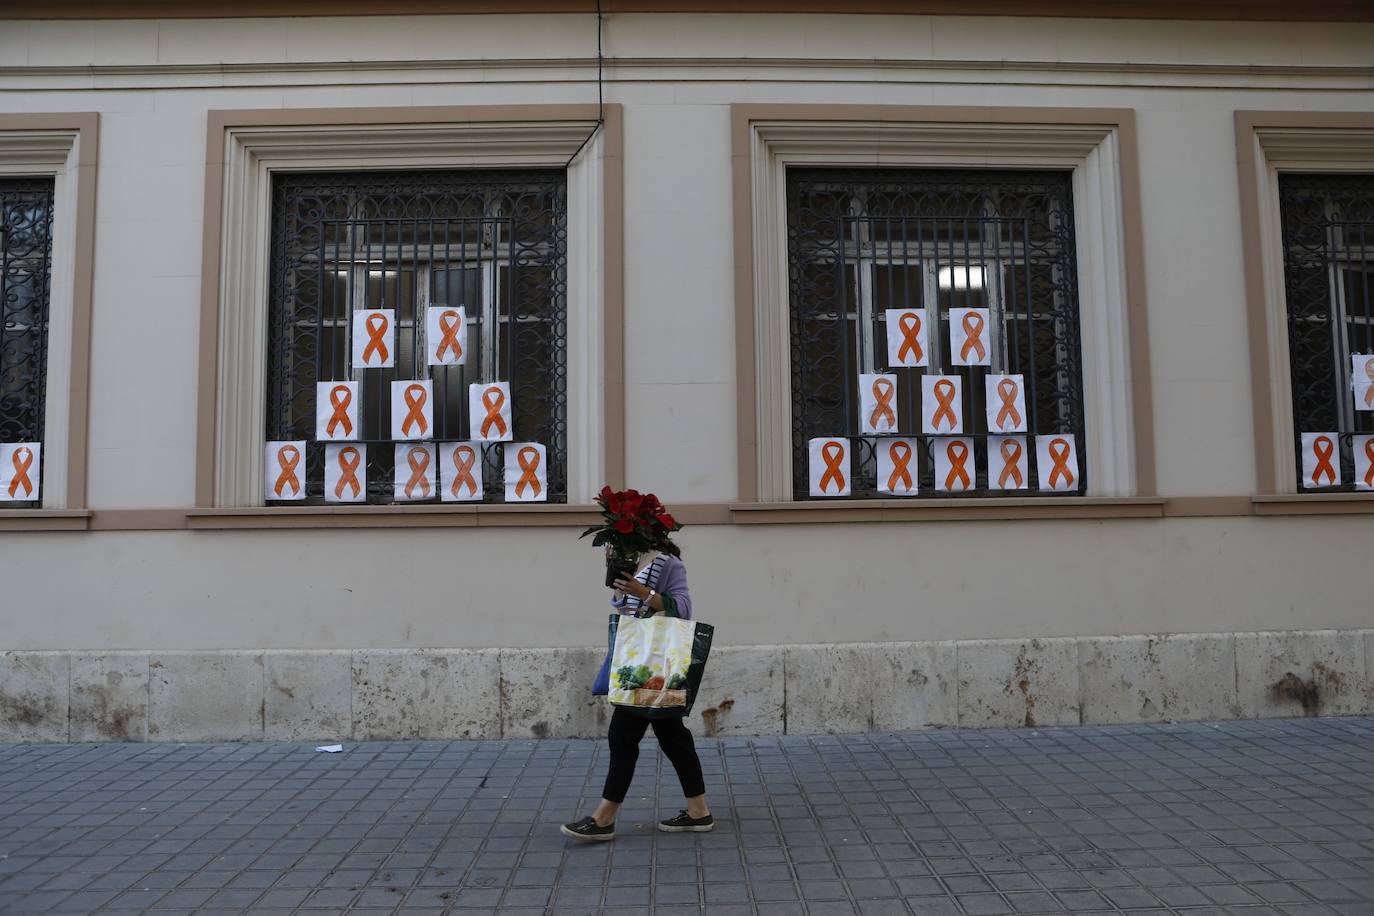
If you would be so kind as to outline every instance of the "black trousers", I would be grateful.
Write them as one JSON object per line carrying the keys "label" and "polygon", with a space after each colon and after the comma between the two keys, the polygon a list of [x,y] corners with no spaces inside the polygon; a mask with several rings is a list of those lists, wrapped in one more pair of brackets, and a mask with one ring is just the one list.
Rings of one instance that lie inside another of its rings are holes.
{"label": "black trousers", "polygon": [[632,780],[639,753],[639,745],[647,730],[651,725],[662,750],[674,767],[686,798],[696,797],[705,793],[704,777],[692,736],[681,718],[652,719],[638,715],[622,707],[615,707],[607,733],[610,752],[610,764],[603,792],[604,799],[617,803],[623,803]]}

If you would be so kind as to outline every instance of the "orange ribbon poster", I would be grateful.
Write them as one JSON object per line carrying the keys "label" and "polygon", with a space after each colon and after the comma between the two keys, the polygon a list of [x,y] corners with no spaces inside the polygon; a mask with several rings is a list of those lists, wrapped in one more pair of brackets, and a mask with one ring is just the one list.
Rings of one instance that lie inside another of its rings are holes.
{"label": "orange ribbon poster", "polygon": [[1036,435],[1036,454],[1038,483],[1040,491],[1075,491],[1081,486],[1075,436],[1071,434]]}
{"label": "orange ribbon poster", "polygon": [[434,305],[426,310],[426,338],[427,364],[431,366],[463,365],[466,361],[466,334],[467,324],[465,308]]}
{"label": "orange ribbon poster", "polygon": [[394,469],[394,498],[398,501],[415,501],[432,499],[436,494],[437,465],[435,444],[431,443],[399,443],[395,446]]}
{"label": "orange ribbon poster", "polygon": [[360,438],[358,415],[359,398],[358,393],[358,383],[350,381],[318,382],[316,386],[316,441],[350,441]]}
{"label": "orange ribbon poster", "polygon": [[911,438],[886,438],[877,440],[875,444],[877,460],[877,488],[879,492],[899,496],[917,495],[918,491],[918,440]]}
{"label": "orange ribbon poster", "polygon": [[949,310],[950,360],[952,364],[963,366],[991,366],[991,338],[990,311],[985,308],[955,308]]}
{"label": "orange ribbon poster", "polygon": [[997,433],[1027,432],[1024,385],[1024,377],[1020,375],[1004,375],[990,374],[985,377],[985,400],[988,431]]}
{"label": "orange ribbon poster", "polygon": [[352,325],[352,364],[354,369],[369,368],[390,368],[395,366],[395,309],[372,309],[354,311]]}
{"label": "orange ribbon poster", "polygon": [[962,380],[959,376],[923,375],[922,380],[922,431],[928,434],[953,433],[963,433],[962,412]]}
{"label": "orange ribbon poster", "polygon": [[1339,454],[1339,434],[1334,432],[1327,433],[1301,433],[1302,459],[1302,487],[1309,489],[1341,486],[1342,481],[1341,465]]}
{"label": "orange ribbon poster", "polygon": [[1352,385],[1355,396],[1355,411],[1374,411],[1374,355],[1352,355]]}
{"label": "orange ribbon poster", "polygon": [[324,479],[324,499],[331,503],[359,503],[367,501],[366,444],[328,444],[325,448]]}
{"label": "orange ribbon poster", "polygon": [[482,501],[484,495],[483,476],[482,444],[477,442],[450,442],[441,444],[439,448],[440,459],[439,474],[441,485],[441,497],[444,502]]}
{"label": "orange ribbon poster", "polygon": [[545,446],[530,442],[513,442],[504,445],[504,471],[505,501],[509,503],[547,501],[547,458]]}
{"label": "orange ribbon poster", "polygon": [[469,386],[469,439],[477,442],[511,441],[513,437],[511,414],[512,407],[509,382],[493,382],[489,383],[475,383]]}
{"label": "orange ribbon poster", "polygon": [[405,380],[391,381],[391,438],[398,440],[424,440],[433,438],[432,382],[427,379],[409,381]]}
{"label": "orange ribbon poster", "polygon": [[897,391],[897,379],[896,375],[874,374],[860,374],[859,382],[860,427],[863,434],[879,434],[895,432],[897,428],[896,399]]}
{"label": "orange ribbon poster", "polygon": [[1352,437],[1352,445],[1355,467],[1355,486],[1357,490],[1367,491],[1374,490],[1374,435],[1357,435]]}
{"label": "orange ribbon poster", "polygon": [[995,490],[1014,490],[1027,489],[1029,477],[1028,469],[1029,457],[1025,438],[1018,436],[993,436],[988,437],[988,488]]}
{"label": "orange ribbon poster", "polygon": [[14,444],[0,444],[0,502],[37,502],[40,498],[41,443],[18,443]]}
{"label": "orange ribbon poster", "polygon": [[889,367],[921,367],[929,365],[929,351],[926,309],[885,309],[884,313]]}
{"label": "orange ribbon poster", "polygon": [[264,473],[265,499],[273,501],[292,501],[305,499],[306,459],[306,442],[302,440],[290,441],[271,441],[266,444]]}
{"label": "orange ribbon poster", "polygon": [[934,456],[936,490],[949,492],[963,492],[973,488],[976,475],[973,440],[969,438],[939,438],[932,441],[932,448]]}
{"label": "orange ribbon poster", "polygon": [[849,439],[836,437],[811,438],[808,443],[810,496],[848,496],[851,492],[849,458]]}

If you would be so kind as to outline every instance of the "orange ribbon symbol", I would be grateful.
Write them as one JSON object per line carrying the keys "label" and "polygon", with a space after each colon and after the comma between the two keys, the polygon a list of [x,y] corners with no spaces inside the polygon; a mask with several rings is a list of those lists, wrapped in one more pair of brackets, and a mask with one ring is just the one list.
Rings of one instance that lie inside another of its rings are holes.
{"label": "orange ribbon symbol", "polygon": [[424,436],[428,430],[428,424],[423,413],[423,409],[427,401],[427,392],[424,386],[420,384],[411,384],[405,390],[403,396],[408,412],[402,424],[401,430],[403,435],[409,436],[412,423],[418,423],[420,436]]}
{"label": "orange ribbon symbol", "polygon": [[923,358],[923,352],[919,342],[919,335],[921,328],[921,321],[919,316],[913,313],[903,313],[898,320],[899,329],[903,339],[897,354],[898,362],[905,364],[907,352],[912,353],[912,361],[919,363]]}
{"label": "orange ribbon symbol", "polygon": [[503,389],[492,387],[485,390],[482,395],[482,402],[487,414],[482,423],[480,435],[484,438],[491,438],[489,431],[494,424],[497,428],[498,436],[505,436],[507,432],[507,426],[501,415],[501,410],[505,402],[505,395]]}
{"label": "orange ribbon symbol", "polygon": [[1017,383],[1010,379],[1003,379],[998,382],[997,393],[1003,404],[996,418],[997,425],[1001,429],[1014,429],[1020,426],[1022,419],[1015,406],[1016,399],[1019,389]]}
{"label": "orange ribbon symbol", "polygon": [[843,491],[846,485],[843,473],[842,465],[846,452],[845,446],[839,442],[832,440],[826,442],[821,449],[822,458],[826,466],[819,483],[819,487],[822,492],[826,492],[830,481],[834,481],[837,492]]}
{"label": "orange ribbon symbol", "polygon": [[889,447],[889,456],[892,462],[893,469],[887,484],[887,489],[896,493],[898,481],[902,484],[905,491],[910,491],[913,487],[913,481],[908,469],[908,465],[913,455],[913,451],[908,443],[901,441],[895,441]]}
{"label": "orange ribbon symbol", "polygon": [[519,449],[517,458],[522,474],[515,487],[515,493],[516,497],[522,497],[527,484],[533,487],[533,498],[538,498],[542,492],[537,473],[540,463],[540,453],[537,448],[526,446]]}
{"label": "orange ribbon symbol", "polygon": [[1369,466],[1363,481],[1367,487],[1374,489],[1374,437],[1365,442],[1365,452],[1369,462]]}
{"label": "orange ribbon symbol", "polygon": [[1364,398],[1364,403],[1366,407],[1374,407],[1374,359],[1370,359],[1365,362],[1364,366],[1365,372],[1370,382],[1370,387],[1366,390]]}
{"label": "orange ribbon symbol", "polygon": [[975,350],[979,360],[986,360],[987,356],[985,347],[981,339],[981,335],[985,327],[985,320],[979,312],[971,311],[964,315],[961,324],[967,336],[961,349],[960,359],[968,362],[970,349]]}
{"label": "orange ribbon symbol", "polygon": [[998,482],[998,489],[1008,489],[1007,484],[1009,477],[1017,489],[1023,485],[1023,477],[1019,468],[1022,450],[1021,444],[1016,439],[1007,439],[1000,444],[1000,452],[1004,463]]}
{"label": "orange ribbon symbol", "polygon": [[889,379],[880,377],[873,381],[871,389],[876,402],[869,419],[869,428],[877,429],[880,420],[886,420],[886,429],[895,429],[897,422],[896,416],[890,404],[895,393],[895,386]]}
{"label": "orange ribbon symbol", "polygon": [[1061,477],[1064,479],[1066,488],[1074,486],[1074,476],[1067,463],[1071,449],[1066,439],[1056,437],[1048,444],[1047,449],[1053,463],[1048,480],[1048,484],[1052,489],[1056,487],[1056,480]]}
{"label": "orange ribbon symbol", "polygon": [[425,448],[418,445],[409,449],[407,456],[407,461],[410,467],[411,475],[405,486],[405,494],[407,498],[414,498],[414,489],[418,484],[422,489],[422,496],[426,498],[430,497],[430,485],[427,474],[430,462],[429,451]]}
{"label": "orange ribbon symbol", "polygon": [[956,481],[962,481],[962,486],[958,489],[969,489],[972,484],[965,467],[970,451],[963,442],[957,440],[947,443],[946,454],[950,462],[950,469],[945,480],[945,490],[954,490]]}
{"label": "orange ribbon symbol", "polygon": [[326,428],[326,435],[332,438],[335,434],[335,427],[341,423],[344,427],[344,436],[351,436],[353,429],[353,425],[347,414],[347,409],[351,403],[353,395],[351,389],[346,386],[340,385],[335,387],[330,391],[329,398],[333,409],[333,413]]}
{"label": "orange ribbon symbol", "polygon": [[278,499],[282,498],[284,489],[288,484],[292,489],[294,495],[299,495],[301,491],[300,484],[296,474],[296,469],[301,459],[300,451],[294,445],[287,445],[279,449],[277,453],[277,460],[281,470],[274,484],[274,491]]}
{"label": "orange ribbon symbol", "polygon": [[361,494],[361,485],[357,478],[356,473],[361,464],[361,456],[357,448],[349,446],[339,450],[337,460],[341,475],[334,489],[335,498],[342,499],[344,490],[347,486],[352,489],[353,498],[358,498]]}
{"label": "orange ribbon symbol", "polygon": [[365,325],[369,339],[363,351],[362,356],[364,364],[371,363],[371,354],[377,353],[379,363],[385,363],[389,358],[389,353],[384,340],[389,324],[387,317],[381,314],[370,314],[365,321]]}
{"label": "orange ribbon symbol", "polygon": [[436,352],[436,359],[443,361],[445,352],[451,349],[455,361],[462,358],[462,347],[458,337],[463,325],[462,316],[455,310],[446,310],[440,314],[438,321],[442,334],[442,338]]}
{"label": "orange ribbon symbol", "polygon": [[1314,486],[1320,486],[1319,480],[1323,475],[1327,476],[1330,485],[1337,485],[1337,475],[1331,461],[1335,454],[1335,445],[1328,436],[1318,436],[1313,441],[1312,445],[1314,455],[1318,462],[1312,474],[1311,481]]}
{"label": "orange ribbon symbol", "polygon": [[938,379],[933,386],[933,392],[937,400],[937,407],[932,419],[932,426],[937,430],[943,417],[948,421],[950,432],[958,429],[958,418],[953,410],[953,402],[958,390],[954,383],[947,379]]}
{"label": "orange ribbon symbol", "polygon": [[475,496],[477,492],[477,486],[471,472],[476,463],[476,452],[472,447],[464,445],[455,447],[452,457],[456,472],[450,491],[454,497],[459,497],[459,486],[466,486],[469,494]]}
{"label": "orange ribbon symbol", "polygon": [[15,472],[8,487],[8,493],[10,497],[14,498],[21,484],[24,488],[26,497],[31,497],[33,493],[33,487],[28,472],[34,462],[32,450],[26,447],[19,447],[11,454],[11,461]]}

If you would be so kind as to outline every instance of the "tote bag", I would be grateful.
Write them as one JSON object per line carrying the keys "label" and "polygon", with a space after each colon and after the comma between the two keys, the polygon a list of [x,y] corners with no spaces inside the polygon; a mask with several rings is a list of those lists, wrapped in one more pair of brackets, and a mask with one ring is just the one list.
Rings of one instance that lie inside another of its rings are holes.
{"label": "tote bag", "polygon": [[711,625],[689,620],[659,616],[642,618],[613,614],[610,618],[608,635],[612,653],[609,668],[608,697],[611,703],[650,717],[679,717],[690,712],[700,685],[715,630]]}

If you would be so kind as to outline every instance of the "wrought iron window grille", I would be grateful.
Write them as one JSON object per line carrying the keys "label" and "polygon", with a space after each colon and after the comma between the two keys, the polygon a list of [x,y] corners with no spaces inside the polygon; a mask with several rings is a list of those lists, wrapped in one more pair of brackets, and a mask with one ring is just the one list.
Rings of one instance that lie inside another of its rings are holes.
{"label": "wrought iron window grille", "polygon": [[[306,504],[323,504],[324,443],[314,441],[316,381],[358,381],[360,441],[367,445],[367,503],[392,503],[394,442],[390,435],[390,381],[429,378],[433,383],[433,441],[468,440],[468,384],[505,380],[511,384],[513,439],[543,443],[547,449],[548,501],[566,502],[567,226],[565,173],[557,170],[457,170],[354,173],[289,173],[274,177],[270,276],[266,439],[306,439]],[[351,366],[351,315],[359,309],[396,309],[395,368],[369,369]],[[460,366],[426,366],[424,309],[430,306],[464,307],[467,315],[467,362]],[[502,443],[483,447],[484,502],[503,501]]]}
{"label": "wrought iron window grille", "polygon": [[[1077,437],[1079,467],[1076,494],[1086,493],[1083,391],[1071,177],[1069,172],[818,168],[789,170],[787,184],[792,402],[793,497],[809,500],[807,441],[816,436],[844,436],[853,442],[851,498],[877,498],[876,438],[860,436],[858,374],[890,371],[898,377],[896,435],[920,439],[916,498],[1036,494],[1033,437],[1030,442],[1030,489],[1004,492],[989,484],[983,378],[988,374],[1023,374],[1029,436],[1071,433]],[[974,439],[977,476],[968,492],[956,494],[936,490],[932,439],[921,432],[921,373],[959,375],[963,380],[963,436]],[[922,368],[887,367],[885,309],[925,308],[930,329],[930,366]],[[990,310],[991,367],[967,367],[950,364],[949,309],[969,307]]]}
{"label": "wrought iron window grille", "polygon": [[[1300,454],[1302,432],[1337,432],[1343,484],[1319,490],[1346,491],[1355,489],[1352,439],[1355,435],[1374,434],[1374,412],[1357,410],[1351,378],[1351,356],[1374,354],[1374,174],[1282,174],[1278,177],[1293,410],[1293,439],[1295,454]],[[1302,461],[1297,462],[1298,487],[1302,488]]]}
{"label": "wrought iron window grille", "polygon": [[[52,178],[0,178],[0,443],[42,442],[44,434],[48,336],[55,182]],[[0,503],[5,508],[31,508],[38,505],[38,500]],[[46,451],[39,455],[40,470],[46,462]]]}

